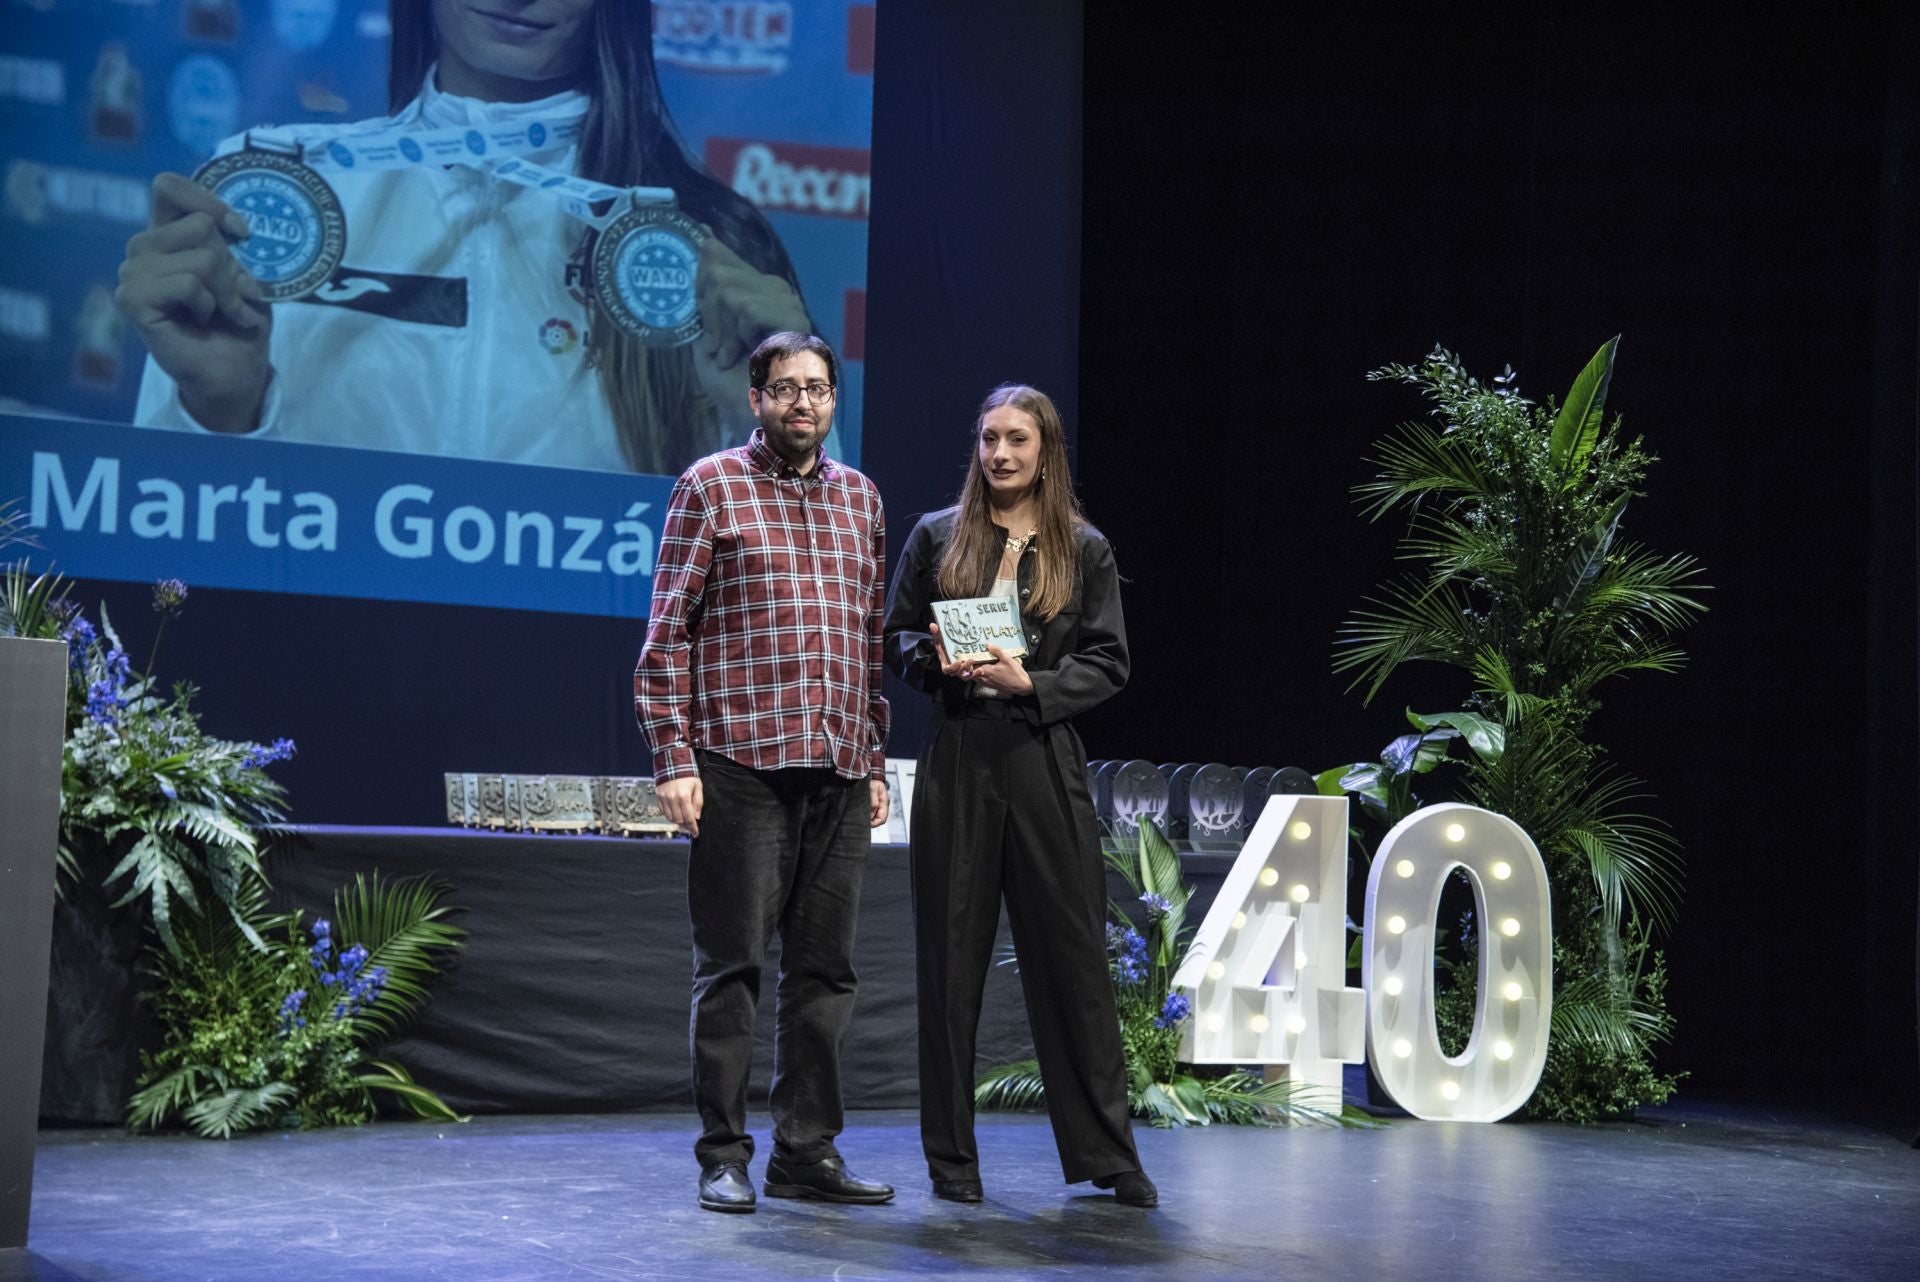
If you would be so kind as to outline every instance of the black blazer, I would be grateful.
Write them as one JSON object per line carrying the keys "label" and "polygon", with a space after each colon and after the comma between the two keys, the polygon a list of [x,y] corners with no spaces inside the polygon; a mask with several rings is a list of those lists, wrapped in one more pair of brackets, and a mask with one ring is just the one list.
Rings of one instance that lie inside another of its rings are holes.
{"label": "black blazer", "polygon": [[[1078,529],[1079,572],[1072,598],[1053,619],[1044,622],[1023,613],[1029,651],[1023,661],[1034,685],[1033,693],[1009,700],[1029,720],[1042,726],[1063,722],[1105,701],[1125,686],[1130,666],[1117,576],[1112,550],[1104,536],[1088,523]],[[930,694],[949,713],[963,712],[970,697],[966,683],[942,674],[931,632],[931,602],[942,597],[937,581],[938,563],[956,520],[957,507],[922,516],[909,535],[889,595],[885,629],[886,661],[905,682]],[[1030,548],[1021,555],[1018,573],[1019,593],[1023,606],[1031,591],[1036,550]]]}

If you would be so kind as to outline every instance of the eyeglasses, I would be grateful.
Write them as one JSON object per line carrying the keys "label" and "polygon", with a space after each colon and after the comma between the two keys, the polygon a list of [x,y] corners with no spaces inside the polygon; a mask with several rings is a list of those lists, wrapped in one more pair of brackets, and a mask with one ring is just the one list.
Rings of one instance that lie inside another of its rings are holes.
{"label": "eyeglasses", "polygon": [[833,400],[836,390],[833,384],[819,383],[808,384],[804,388],[790,381],[780,381],[763,387],[759,389],[780,405],[794,405],[804,390],[812,405],[825,405]]}

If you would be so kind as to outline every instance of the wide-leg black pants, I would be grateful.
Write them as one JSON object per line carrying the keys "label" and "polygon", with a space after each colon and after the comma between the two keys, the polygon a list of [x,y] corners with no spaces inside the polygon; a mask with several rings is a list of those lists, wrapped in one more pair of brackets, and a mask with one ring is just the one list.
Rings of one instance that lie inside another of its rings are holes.
{"label": "wide-leg black pants", "polygon": [[943,717],[919,763],[911,819],[913,901],[916,927],[922,1137],[932,1179],[978,1179],[973,1095],[977,1025],[1002,899],[1006,902],[1035,1046],[1065,1180],[1070,1183],[1139,1168],[1126,1106],[1126,1071],[1105,947],[1105,874],[1081,744],[1069,725],[1035,726],[1011,703],[976,698],[962,714]]}

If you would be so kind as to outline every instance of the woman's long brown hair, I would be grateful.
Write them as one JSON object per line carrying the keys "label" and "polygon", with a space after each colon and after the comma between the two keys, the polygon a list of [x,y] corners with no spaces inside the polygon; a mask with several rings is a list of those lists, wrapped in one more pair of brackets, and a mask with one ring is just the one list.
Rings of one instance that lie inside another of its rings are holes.
{"label": "woman's long brown hair", "polygon": [[1055,405],[1043,392],[1023,384],[1004,384],[991,391],[981,406],[974,428],[972,458],[961,493],[953,529],[939,563],[937,581],[941,593],[948,598],[976,596],[989,590],[1004,549],[1004,538],[994,523],[979,446],[980,428],[988,412],[1007,405],[1027,413],[1038,425],[1040,441],[1039,470],[1034,481],[1036,557],[1031,596],[1023,607],[1024,613],[1048,621],[1071,601],[1078,576],[1078,531],[1085,523],[1072,487],[1062,423]]}
{"label": "woman's long brown hair", "polygon": [[[654,70],[651,6],[634,0],[598,0],[593,10],[593,44],[581,85],[591,100],[582,131],[576,169],[580,176],[620,188],[644,184],[673,188],[681,210],[704,224],[757,271],[786,279],[799,294],[798,279],[783,246],[757,208],[692,161],[668,114]],[[693,344],[654,350],[614,326],[594,303],[586,344],[588,366],[596,370],[627,460],[638,471],[672,475],[697,458],[725,446],[718,410],[703,394],[693,365]],[[395,113],[419,94],[439,49],[429,0],[390,0],[389,101]],[[574,261],[581,267],[590,260],[594,233],[588,230]]]}

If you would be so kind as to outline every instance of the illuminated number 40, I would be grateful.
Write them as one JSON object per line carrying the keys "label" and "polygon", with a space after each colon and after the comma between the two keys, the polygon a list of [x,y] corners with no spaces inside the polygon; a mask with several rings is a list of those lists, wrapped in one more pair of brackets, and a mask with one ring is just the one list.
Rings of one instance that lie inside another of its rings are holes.
{"label": "illuminated number 40", "polygon": [[[1510,819],[1469,805],[1447,804],[1422,808],[1396,825],[1379,846],[1369,873],[1363,929],[1363,989],[1345,986],[1347,798],[1278,795],[1269,800],[1174,976],[1174,989],[1189,994],[1194,1016],[1184,1024],[1180,1057],[1187,1062],[1287,1065],[1292,1079],[1310,1093],[1303,1101],[1338,1106],[1343,1064],[1371,1061],[1375,1075],[1396,1103],[1420,1118],[1493,1121],[1518,1110],[1532,1094],[1544,1067],[1551,1010],[1551,921],[1546,869],[1531,839]],[[1473,1031],[1460,1056],[1448,1056],[1440,1047],[1434,1007],[1434,947],[1441,890],[1456,867],[1464,871],[1475,895],[1479,963]]]}

